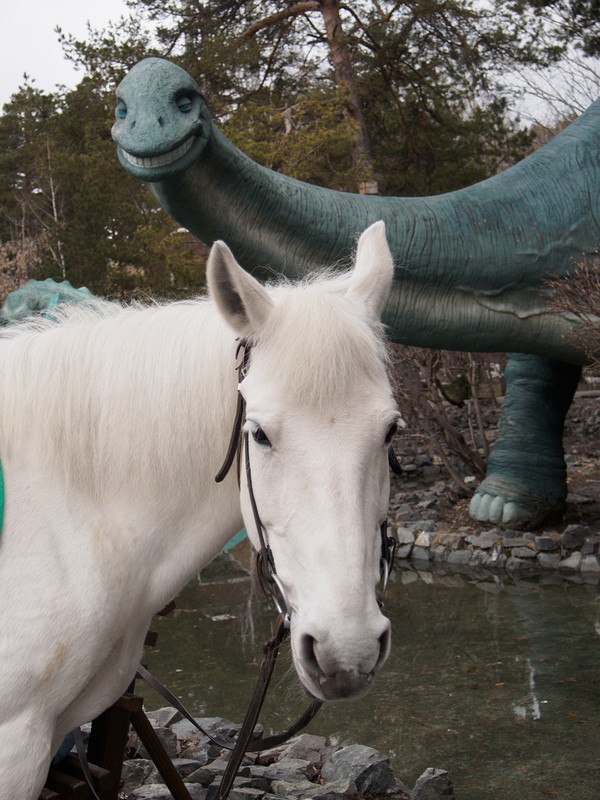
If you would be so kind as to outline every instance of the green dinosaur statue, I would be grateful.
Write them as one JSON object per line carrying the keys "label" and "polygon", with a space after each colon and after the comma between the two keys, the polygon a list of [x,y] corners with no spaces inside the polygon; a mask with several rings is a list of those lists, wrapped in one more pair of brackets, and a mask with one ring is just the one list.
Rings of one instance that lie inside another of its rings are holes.
{"label": "green dinosaur statue", "polygon": [[58,305],[64,303],[80,303],[93,299],[92,293],[85,287],[76,289],[66,280],[59,283],[47,277],[44,281],[30,280],[8,295],[0,310],[0,324],[7,324],[19,321],[37,312],[49,313]]}
{"label": "green dinosaur statue", "polygon": [[376,220],[384,219],[396,266],[395,281],[384,315],[391,339],[424,347],[486,352],[510,351],[506,397],[499,435],[488,464],[488,472],[471,502],[471,514],[478,520],[516,525],[534,524],[550,512],[564,509],[567,490],[562,438],[563,424],[586,357],[571,335],[578,322],[566,314],[547,311],[545,281],[549,274],[564,274],[582,254],[595,252],[600,236],[600,101],[547,145],[503,173],[459,191],[426,198],[370,197],[322,189],[261,167],[235,148],[212,123],[199,85],[185,70],[163,59],[149,58],[137,63],[118,87],[113,135],[121,164],[127,171],[148,184],[167,212],[206,243],[223,238],[246,268],[269,275],[274,271],[293,277],[346,259],[363,229]]}

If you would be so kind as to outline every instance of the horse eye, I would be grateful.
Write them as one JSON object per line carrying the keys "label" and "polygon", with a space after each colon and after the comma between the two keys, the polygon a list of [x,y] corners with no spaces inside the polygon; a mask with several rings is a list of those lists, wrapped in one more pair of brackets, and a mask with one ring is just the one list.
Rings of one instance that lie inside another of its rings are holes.
{"label": "horse eye", "polygon": [[125,119],[127,115],[127,106],[123,101],[119,99],[116,106],[115,114],[118,119]]}
{"label": "horse eye", "polygon": [[393,439],[398,430],[398,425],[395,421],[389,428],[386,434],[385,439],[385,444],[390,445]]}
{"label": "horse eye", "polygon": [[252,437],[255,442],[260,445],[265,446],[272,446],[267,436],[262,428],[258,427],[252,430]]}

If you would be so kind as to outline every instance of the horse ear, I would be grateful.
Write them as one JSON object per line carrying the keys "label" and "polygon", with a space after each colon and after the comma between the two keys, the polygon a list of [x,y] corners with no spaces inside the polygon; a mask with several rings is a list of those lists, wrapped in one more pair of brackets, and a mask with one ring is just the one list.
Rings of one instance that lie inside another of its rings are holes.
{"label": "horse ear", "polygon": [[210,294],[224,317],[234,330],[243,336],[248,335],[262,327],[273,305],[271,298],[263,286],[240,266],[236,262],[232,253],[225,243],[218,241],[212,246],[207,265],[207,281]]}
{"label": "horse ear", "polygon": [[351,275],[348,292],[361,300],[372,317],[379,320],[389,292],[393,276],[393,261],[386,237],[385,223],[380,221],[373,224],[362,233],[358,243],[354,269]]}

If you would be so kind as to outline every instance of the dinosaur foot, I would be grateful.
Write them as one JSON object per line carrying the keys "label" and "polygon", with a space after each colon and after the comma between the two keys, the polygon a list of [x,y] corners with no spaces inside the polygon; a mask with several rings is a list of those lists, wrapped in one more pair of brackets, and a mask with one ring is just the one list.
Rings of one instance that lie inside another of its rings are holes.
{"label": "dinosaur foot", "polygon": [[527,491],[525,487],[506,479],[490,476],[480,484],[470,503],[469,513],[475,520],[506,525],[516,529],[527,527],[537,527],[551,519],[560,516],[565,508],[565,501],[561,496],[564,490],[562,486],[560,492],[552,492],[545,496]]}

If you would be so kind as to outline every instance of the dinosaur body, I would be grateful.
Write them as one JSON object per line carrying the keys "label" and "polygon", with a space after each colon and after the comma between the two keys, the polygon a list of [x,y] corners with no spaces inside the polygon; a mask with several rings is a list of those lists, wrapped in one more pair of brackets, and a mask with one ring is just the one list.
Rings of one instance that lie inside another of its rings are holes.
{"label": "dinosaur body", "polygon": [[[600,237],[600,102],[596,104],[554,140],[518,164],[495,177],[458,191],[427,198],[366,197],[316,187],[261,167],[235,148],[213,125],[198,84],[185,71],[170,62],[152,58],[136,64],[117,90],[117,118],[113,130],[122,166],[149,185],[165,209],[206,243],[224,238],[239,259],[257,271],[276,271],[295,278],[320,266],[347,259],[360,233],[373,221],[384,219],[396,267],[393,290],[383,316],[391,337],[398,342],[427,347],[475,351],[508,351],[530,355],[515,358],[508,389],[510,420],[506,418],[485,479],[471,506],[477,519],[515,523],[530,521],[564,504],[566,485],[561,438],[563,420],[586,357],[571,336],[576,321],[546,309],[544,279],[567,272],[575,259],[595,251]],[[531,398],[519,388],[528,376],[540,392],[549,400],[555,418],[548,427],[542,418],[531,421]],[[521,435],[530,455],[524,458]]]}

